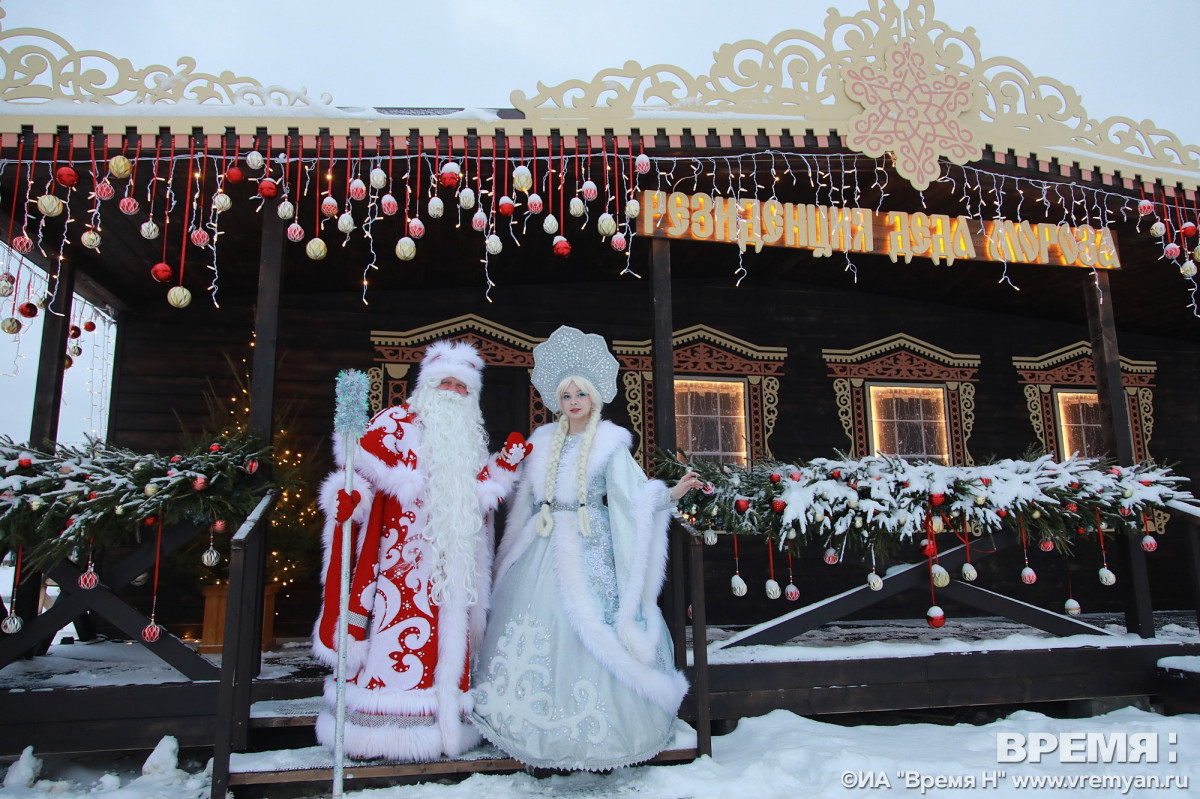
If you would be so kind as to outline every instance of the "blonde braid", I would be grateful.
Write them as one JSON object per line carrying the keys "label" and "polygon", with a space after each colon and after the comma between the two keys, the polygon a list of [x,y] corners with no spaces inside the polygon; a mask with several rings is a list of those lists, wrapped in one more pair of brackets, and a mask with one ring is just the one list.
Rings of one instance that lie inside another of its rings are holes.
{"label": "blonde braid", "polygon": [[542,503],[535,522],[535,530],[539,536],[546,537],[550,535],[554,525],[551,507],[555,496],[558,465],[558,461],[566,439],[569,423],[565,415],[559,418],[556,430],[550,446],[550,454],[547,461],[548,465],[545,488],[545,499]]}
{"label": "blonde braid", "polygon": [[599,402],[592,403],[588,424],[583,434],[579,447],[579,460],[577,476],[578,496],[579,500],[578,519],[581,534],[588,537],[591,533],[590,520],[586,505],[588,489],[587,468],[588,457],[593,443],[600,418],[600,410],[601,406]]}

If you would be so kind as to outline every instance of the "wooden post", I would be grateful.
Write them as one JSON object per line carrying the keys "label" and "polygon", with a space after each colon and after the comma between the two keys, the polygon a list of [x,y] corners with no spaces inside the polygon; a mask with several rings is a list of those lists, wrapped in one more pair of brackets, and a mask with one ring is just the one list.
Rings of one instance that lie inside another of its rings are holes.
{"label": "wooden post", "polygon": [[[1085,280],[1084,293],[1102,423],[1101,430],[1103,448],[1114,455],[1121,467],[1134,464],[1132,428],[1121,373],[1113,306],[1113,297],[1107,272],[1099,268]],[[1125,595],[1126,630],[1145,638],[1154,638],[1154,631],[1148,572],[1138,536],[1124,536],[1124,544],[1113,549]]]}
{"label": "wooden post", "polygon": [[[651,244],[651,266],[653,301],[653,333],[652,337],[655,435],[653,445],[660,448],[672,450],[676,449],[675,426],[673,341],[673,317],[671,275],[670,240],[655,237]],[[665,585],[664,600],[667,622],[673,638],[676,666],[681,669],[686,666],[686,602],[684,594],[683,533],[673,524],[670,532],[669,567]]]}
{"label": "wooden post", "polygon": [[712,755],[712,737],[707,652],[707,637],[706,608],[704,600],[704,543],[702,538],[690,535],[689,557],[692,605],[692,645],[694,656],[694,679],[692,691],[696,704],[697,755]]}

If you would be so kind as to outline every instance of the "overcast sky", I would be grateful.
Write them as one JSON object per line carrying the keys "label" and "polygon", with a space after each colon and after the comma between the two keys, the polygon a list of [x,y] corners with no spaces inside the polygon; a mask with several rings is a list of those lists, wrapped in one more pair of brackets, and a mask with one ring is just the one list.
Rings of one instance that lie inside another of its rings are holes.
{"label": "overcast sky", "polygon": [[[224,71],[292,89],[306,87],[313,98],[328,93],[339,106],[508,107],[513,89],[535,95],[539,80],[551,86],[572,79],[590,79],[598,72],[628,62],[678,65],[694,75],[709,73],[714,51],[724,43],[747,38],[766,42],[781,31],[798,28],[822,35],[829,6],[854,14],[867,8],[868,0],[696,0],[684,2],[586,4],[575,0],[519,0],[515,2],[378,0],[203,0],[199,2],[127,0],[0,0],[4,32],[30,26],[53,31],[78,51],[93,49],[129,59],[137,68],[158,64],[174,67],[182,56],[195,57],[198,71],[218,74]],[[955,30],[975,28],[983,58],[1004,57],[1020,61],[1034,74],[1052,77],[1076,88],[1090,117],[1126,116],[1138,122],[1149,119],[1187,143],[1200,143],[1200,117],[1193,34],[1200,5],[1196,0],[996,0],[936,0],[934,15]],[[32,381],[8,377],[16,366],[28,379],[36,367],[38,325],[23,335],[19,355],[13,337],[0,336],[0,433],[27,438]],[[82,431],[94,429],[97,419],[72,421],[74,410],[66,409],[63,423]],[[72,408],[91,408],[96,400],[80,398]]]}

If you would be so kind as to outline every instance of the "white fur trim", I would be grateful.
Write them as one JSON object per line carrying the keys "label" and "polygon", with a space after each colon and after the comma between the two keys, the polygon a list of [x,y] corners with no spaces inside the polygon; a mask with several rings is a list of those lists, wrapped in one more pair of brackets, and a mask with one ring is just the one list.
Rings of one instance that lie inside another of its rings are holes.
{"label": "white fur trim", "polygon": [[437,341],[428,347],[422,360],[416,386],[434,388],[446,377],[453,377],[467,385],[468,393],[478,398],[482,385],[482,374],[485,364],[474,345],[466,342]]}
{"label": "white fur trim", "polygon": [[650,480],[641,488],[636,498],[634,517],[638,533],[630,560],[630,571],[619,596],[616,623],[618,637],[642,662],[652,663],[657,646],[656,636],[636,620],[639,615],[646,619],[652,618],[652,613],[657,613],[657,599],[664,581],[668,544],[667,528],[669,520],[664,501],[670,491],[662,481]]}

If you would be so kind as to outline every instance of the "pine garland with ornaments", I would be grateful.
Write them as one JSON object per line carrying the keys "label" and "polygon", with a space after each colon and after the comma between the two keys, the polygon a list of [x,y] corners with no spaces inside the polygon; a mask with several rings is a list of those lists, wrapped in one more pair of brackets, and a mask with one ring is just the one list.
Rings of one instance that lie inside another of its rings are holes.
{"label": "pine garland with ornaments", "polygon": [[106,547],[134,543],[154,534],[160,523],[167,526],[186,521],[210,525],[218,520],[241,520],[254,508],[265,487],[252,476],[271,456],[271,451],[249,434],[215,438],[179,454],[159,455],[138,453],[92,440],[81,446],[60,445],[53,454],[42,453],[0,436],[0,549],[21,551],[26,575],[47,569],[66,557],[88,557]]}
{"label": "pine garland with ornaments", "polygon": [[677,507],[686,524],[712,544],[717,533],[768,536],[773,549],[797,554],[807,545],[821,545],[827,562],[836,563],[850,553],[880,566],[907,544],[918,545],[926,556],[937,551],[937,534],[953,534],[960,539],[1011,530],[1026,544],[1071,555],[1076,545],[1121,535],[1139,535],[1147,552],[1157,548],[1147,529],[1148,515],[1172,502],[1200,507],[1192,494],[1179,486],[1188,479],[1150,462],[1121,467],[1104,460],[1074,456],[1060,464],[1049,455],[997,461],[978,466],[953,466],[889,457],[819,459],[793,463],[769,461],[746,467],[691,459],[660,450],[654,472],[665,480],[675,480],[690,469],[697,472],[706,484],[683,495]]}

